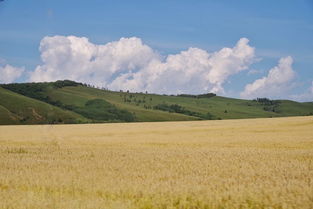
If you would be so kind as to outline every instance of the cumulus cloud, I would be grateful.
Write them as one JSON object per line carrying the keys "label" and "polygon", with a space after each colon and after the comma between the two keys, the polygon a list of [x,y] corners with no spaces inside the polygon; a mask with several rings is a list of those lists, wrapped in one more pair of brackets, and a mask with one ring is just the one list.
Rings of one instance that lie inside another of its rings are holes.
{"label": "cumulus cloud", "polygon": [[290,83],[295,77],[295,73],[292,67],[293,60],[292,57],[288,56],[289,57],[281,58],[279,61],[279,65],[273,68],[269,71],[268,75],[260,79],[255,80],[254,82],[246,85],[244,91],[240,93],[242,98],[270,97],[271,98],[283,95],[289,88]]}
{"label": "cumulus cloud", "polygon": [[255,55],[254,48],[248,45],[249,40],[245,38],[240,39],[233,48],[224,48],[219,51],[211,53],[198,48],[190,48],[177,54],[170,55],[163,57],[139,39],[135,37],[122,39],[102,45],[92,44],[86,37],[64,36],[55,36],[53,37],[46,37],[41,41],[40,46],[41,57],[43,64],[38,66],[30,75],[30,81],[52,81],[62,79],[70,79],[116,90],[147,91],[157,93],[196,93],[209,92],[224,93],[223,85],[230,76],[244,70],[248,69],[249,65],[255,61]]}
{"label": "cumulus cloud", "polygon": [[0,83],[11,83],[15,81],[17,79],[21,77],[25,70],[24,69],[24,68],[15,67],[7,64],[3,66],[0,66]]}
{"label": "cumulus cloud", "polygon": [[299,101],[304,101],[302,102],[308,101],[313,102],[313,81],[312,81],[311,85],[307,90],[307,91],[301,94],[296,95],[292,95],[291,98],[292,99]]}
{"label": "cumulus cloud", "polygon": [[141,40],[137,38],[122,38],[118,41],[108,43],[105,45],[96,45],[89,42],[87,38],[83,37],[67,36],[69,37],[59,36],[52,37],[46,37],[41,41],[40,46],[41,58],[44,64],[36,67],[35,71],[31,73],[30,81],[52,81],[62,79],[70,79],[100,86],[105,86],[112,82],[115,78],[117,76],[123,73],[135,71],[141,69],[145,66],[152,60],[158,57],[151,48],[143,44]]}

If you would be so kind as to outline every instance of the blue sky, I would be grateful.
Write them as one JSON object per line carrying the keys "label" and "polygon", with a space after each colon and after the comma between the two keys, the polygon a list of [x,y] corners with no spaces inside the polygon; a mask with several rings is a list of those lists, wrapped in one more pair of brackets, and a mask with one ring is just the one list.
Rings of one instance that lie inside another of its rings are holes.
{"label": "blue sky", "polygon": [[[216,52],[225,47],[233,48],[241,38],[249,38],[249,46],[255,48],[254,56],[255,60],[251,63],[245,63],[245,69],[231,74],[221,83],[223,90],[217,92],[226,96],[240,97],[246,86],[264,77],[269,88],[273,85],[274,93],[267,93],[261,85],[261,90],[254,90],[250,97],[256,96],[256,93],[273,98],[281,98],[312,101],[311,94],[313,75],[313,0],[286,1],[281,0],[273,1],[266,0],[262,1],[245,1],[173,0],[147,1],[140,0],[126,1],[116,0],[108,1],[92,0],[88,1],[72,0],[55,0],[51,1],[41,0],[20,1],[16,0],[5,0],[0,3],[0,65],[4,69],[6,65],[25,69],[21,77],[16,77],[14,81],[28,81],[29,73],[33,72],[37,66],[43,67],[42,71],[47,71],[46,63],[40,58],[43,52],[39,50],[39,45],[45,36],[64,36],[87,37],[90,43],[97,45],[102,45],[119,40],[123,37],[137,37],[146,45],[165,58],[161,62],[168,65],[166,69],[170,72],[170,64],[164,63],[167,56],[171,54],[177,55],[191,47],[197,48],[212,53]],[[292,68],[289,76],[283,84],[270,78],[269,71],[278,65],[279,60],[289,56],[294,60],[291,65],[280,70]],[[206,84],[195,88],[195,93],[201,93],[214,88],[212,81],[208,81],[208,88],[203,88]],[[112,78],[103,80],[104,85],[114,88],[128,88],[112,82]],[[148,88],[146,83],[135,86],[129,86],[135,90]],[[163,89],[171,94],[174,90],[175,86]],[[49,79],[54,79],[53,75],[60,75],[56,73],[50,75]],[[97,80],[96,84],[101,86],[101,80]],[[197,82],[206,82],[196,80],[196,74],[193,79]],[[129,79],[137,76],[133,73]],[[8,82],[2,79],[0,74],[0,81]],[[181,86],[177,85],[178,93]],[[49,43],[49,47],[56,46]],[[128,71],[137,71],[129,68]],[[155,92],[156,87],[151,88]],[[73,75],[77,72],[73,70]],[[91,79],[91,83],[96,81]]]}

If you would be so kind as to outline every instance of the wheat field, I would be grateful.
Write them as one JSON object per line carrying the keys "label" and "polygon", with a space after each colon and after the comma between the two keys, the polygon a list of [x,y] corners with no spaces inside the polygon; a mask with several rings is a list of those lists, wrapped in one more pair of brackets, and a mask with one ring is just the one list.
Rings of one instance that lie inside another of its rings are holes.
{"label": "wheat field", "polygon": [[285,208],[306,209],[313,208],[313,117],[280,118],[210,121],[142,123],[70,125],[0,126],[0,208],[13,209],[29,208],[95,209],[99,208],[134,209],[160,209],[171,208],[188,209],[275,208]]}

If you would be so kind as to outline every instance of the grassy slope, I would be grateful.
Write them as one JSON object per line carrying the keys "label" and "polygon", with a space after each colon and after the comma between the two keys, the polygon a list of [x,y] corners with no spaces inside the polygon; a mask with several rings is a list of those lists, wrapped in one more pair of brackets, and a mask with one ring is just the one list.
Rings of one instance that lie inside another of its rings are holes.
{"label": "grassy slope", "polygon": [[[131,104],[123,102],[123,97],[121,97],[123,93],[107,91],[91,88],[80,86],[75,87],[65,87],[61,89],[50,89],[47,93],[52,99],[61,101],[62,103],[80,106],[83,107],[87,100],[98,98],[104,99],[122,109],[126,109],[132,113],[134,113],[137,121],[171,121],[192,120],[197,120],[198,118],[193,117],[180,114],[172,113],[150,109],[143,108],[143,105],[137,106],[133,103]],[[139,97],[143,97],[145,95],[139,94],[135,94]]]}
{"label": "grassy slope", "polygon": [[279,110],[283,112],[284,116],[304,115],[306,115],[306,113],[313,113],[313,102],[309,102],[301,103],[296,102],[287,100],[281,100],[283,104],[283,105],[280,106]]}
{"label": "grassy slope", "polygon": [[[149,121],[172,120],[185,120],[196,119],[193,117],[177,114],[143,108],[143,105],[148,105],[152,106],[163,103],[170,104],[178,104],[189,110],[202,113],[210,112],[212,114],[222,119],[245,118],[273,117],[307,115],[311,112],[313,112],[313,103],[300,103],[286,100],[282,100],[278,109],[279,113],[264,111],[263,106],[254,101],[220,97],[218,96],[210,98],[203,98],[199,99],[183,97],[157,95],[151,94],[134,94],[137,100],[145,97],[146,103],[137,106],[134,102],[130,103],[126,103],[122,100],[127,93],[116,92],[99,90],[82,86],[76,87],[65,87],[61,89],[53,89],[47,92],[50,97],[56,100],[59,100],[67,104],[74,104],[82,107],[88,99],[98,98],[102,98],[112,103],[121,108],[123,108],[135,113],[138,121]],[[226,109],[228,113],[224,113]]]}
{"label": "grassy slope", "polygon": [[[200,118],[176,113],[171,113],[153,109],[153,106],[164,103],[168,105],[177,104],[190,111],[205,114],[209,113],[220,119],[251,118],[270,117],[293,116],[309,115],[313,113],[313,102],[301,103],[285,100],[281,100],[276,112],[265,111],[263,105],[254,101],[228,98],[217,96],[209,98],[193,98],[150,94],[117,92],[103,90],[81,86],[69,86],[61,88],[56,88],[51,84],[47,84],[43,93],[43,97],[48,96],[53,101],[59,101],[64,105],[74,105],[80,107],[84,107],[86,102],[89,100],[98,98],[103,99],[113,104],[119,108],[127,110],[135,115],[136,121],[172,121],[195,120],[200,120]],[[26,97],[0,87],[0,124],[27,124],[60,122],[63,123],[92,122],[80,115],[71,111],[67,111],[58,107]],[[145,103],[135,104],[134,99],[138,100],[145,100]],[[132,100],[132,102],[125,102],[125,97]],[[143,107],[149,105],[149,109]]]}
{"label": "grassy slope", "polygon": [[51,123],[55,122],[64,123],[62,122],[69,123],[88,122],[87,119],[75,113],[69,111],[63,110],[59,108],[37,100],[20,95],[8,90],[4,89],[0,87],[0,124],[30,124]]}
{"label": "grassy slope", "polygon": [[14,124],[18,124],[16,115],[12,113],[7,109],[4,107],[0,105],[0,124],[10,124],[10,125]]}

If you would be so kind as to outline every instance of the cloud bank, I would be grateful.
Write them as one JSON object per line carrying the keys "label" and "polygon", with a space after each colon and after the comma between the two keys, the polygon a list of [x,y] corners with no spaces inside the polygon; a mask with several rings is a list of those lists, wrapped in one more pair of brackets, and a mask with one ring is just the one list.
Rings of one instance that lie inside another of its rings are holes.
{"label": "cloud bank", "polygon": [[246,85],[244,91],[240,94],[242,98],[246,98],[250,99],[258,97],[267,97],[274,98],[282,95],[290,90],[290,83],[295,77],[295,72],[292,67],[293,60],[290,56],[279,59],[279,64],[275,67],[270,70],[267,76],[256,80],[252,83]]}
{"label": "cloud bank", "polygon": [[313,102],[313,80],[311,84],[311,85],[304,93],[296,95],[292,95],[291,98],[298,101],[309,101]]}
{"label": "cloud bank", "polygon": [[0,66],[0,83],[9,83],[13,82],[17,79],[21,77],[25,70],[24,69],[24,68],[13,67],[13,66],[7,64],[3,66]]}
{"label": "cloud bank", "polygon": [[41,41],[40,46],[41,57],[43,64],[36,67],[30,76],[30,81],[53,81],[63,79],[69,79],[92,84],[101,87],[105,87],[114,90],[147,91],[155,93],[165,93],[169,94],[184,93],[200,93],[207,92],[224,93],[223,85],[229,77],[244,70],[248,69],[249,65],[255,61],[255,49],[248,44],[249,40],[245,38],[241,38],[233,48],[224,48],[219,51],[212,53],[206,51],[198,48],[190,48],[177,54],[170,55],[163,57],[147,45],[143,43],[141,39],[135,37],[129,38],[122,38],[118,41],[110,42],[104,45],[98,45],[91,43],[86,37],[64,36],[56,36],[52,37],[46,37]]}
{"label": "cloud bank", "polygon": [[[142,92],[147,91],[151,93],[168,94],[176,94],[183,93],[196,94],[210,92],[225,95],[224,85],[232,75],[248,70],[248,74],[260,73],[257,69],[248,69],[256,60],[254,47],[250,47],[248,38],[242,38],[232,47],[227,47],[215,52],[209,52],[199,48],[190,48],[175,54],[163,56],[144,43],[138,37],[125,38],[104,44],[93,44],[86,37],[66,36],[54,36],[52,37],[44,37],[41,41],[39,47],[42,63],[33,70],[26,73],[24,69],[7,65],[0,67],[0,83],[10,83],[15,81],[23,75],[28,76],[27,80],[33,82],[54,81],[68,79],[114,90],[129,90],[133,92]],[[267,75],[245,86],[244,90],[240,93],[240,97],[249,99],[261,97],[277,98],[281,97],[299,100],[312,100],[313,87],[303,94],[289,96],[291,86],[296,74],[292,67],[293,59],[289,56],[280,59],[278,65],[269,70]]]}

